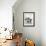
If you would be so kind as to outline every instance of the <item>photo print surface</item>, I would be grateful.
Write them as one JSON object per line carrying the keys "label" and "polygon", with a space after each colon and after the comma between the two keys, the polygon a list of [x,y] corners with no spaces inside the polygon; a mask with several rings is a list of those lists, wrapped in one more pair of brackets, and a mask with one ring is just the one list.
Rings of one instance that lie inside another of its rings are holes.
{"label": "photo print surface", "polygon": [[35,15],[35,12],[24,12],[23,15],[23,22],[24,24],[22,25],[27,26],[34,26],[35,17],[34,19]]}

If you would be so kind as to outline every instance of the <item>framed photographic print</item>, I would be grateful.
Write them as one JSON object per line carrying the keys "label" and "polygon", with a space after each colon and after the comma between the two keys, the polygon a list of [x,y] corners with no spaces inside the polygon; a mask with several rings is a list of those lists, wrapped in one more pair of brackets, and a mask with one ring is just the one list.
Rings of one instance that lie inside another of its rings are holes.
{"label": "framed photographic print", "polygon": [[23,26],[26,27],[34,27],[35,25],[35,12],[23,12]]}

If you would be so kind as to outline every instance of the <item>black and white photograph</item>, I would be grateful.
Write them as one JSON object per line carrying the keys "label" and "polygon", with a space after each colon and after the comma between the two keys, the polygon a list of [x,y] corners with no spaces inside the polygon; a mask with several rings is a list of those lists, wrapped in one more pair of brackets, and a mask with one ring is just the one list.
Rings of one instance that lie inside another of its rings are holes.
{"label": "black and white photograph", "polygon": [[35,25],[35,12],[24,12],[23,15],[23,26],[31,27]]}

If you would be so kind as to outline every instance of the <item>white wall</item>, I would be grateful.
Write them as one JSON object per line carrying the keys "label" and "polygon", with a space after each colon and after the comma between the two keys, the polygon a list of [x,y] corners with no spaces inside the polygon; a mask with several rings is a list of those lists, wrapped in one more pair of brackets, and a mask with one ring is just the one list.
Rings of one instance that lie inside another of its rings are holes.
{"label": "white wall", "polygon": [[17,0],[0,0],[0,27],[6,27],[10,29],[12,28],[12,7],[16,1]]}
{"label": "white wall", "polygon": [[[13,8],[14,15],[15,23],[15,28],[19,31],[17,32],[22,32],[25,39],[27,37],[29,39],[31,39],[35,41],[36,46],[41,46],[41,32],[40,34],[41,31],[40,26],[40,22],[41,10],[41,1],[39,0],[21,0],[23,1],[19,0],[21,1],[18,0],[19,3],[16,3]],[[35,12],[35,27],[23,27],[23,12]],[[21,3],[20,4],[20,2],[21,2]],[[16,7],[16,5],[17,5],[17,6]]]}
{"label": "white wall", "polygon": [[41,36],[42,40],[41,38],[42,42],[42,46],[46,46],[46,0],[41,0]]}

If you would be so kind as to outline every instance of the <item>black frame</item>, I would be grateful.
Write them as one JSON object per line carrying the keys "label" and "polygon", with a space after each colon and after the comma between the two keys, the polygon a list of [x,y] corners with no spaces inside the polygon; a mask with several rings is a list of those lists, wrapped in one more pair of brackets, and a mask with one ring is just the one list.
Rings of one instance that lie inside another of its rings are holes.
{"label": "black frame", "polygon": [[[35,12],[23,12],[23,26],[26,27],[34,27],[35,25]],[[33,25],[24,25],[24,15],[25,13],[29,13],[27,14],[32,13],[33,15]]]}

